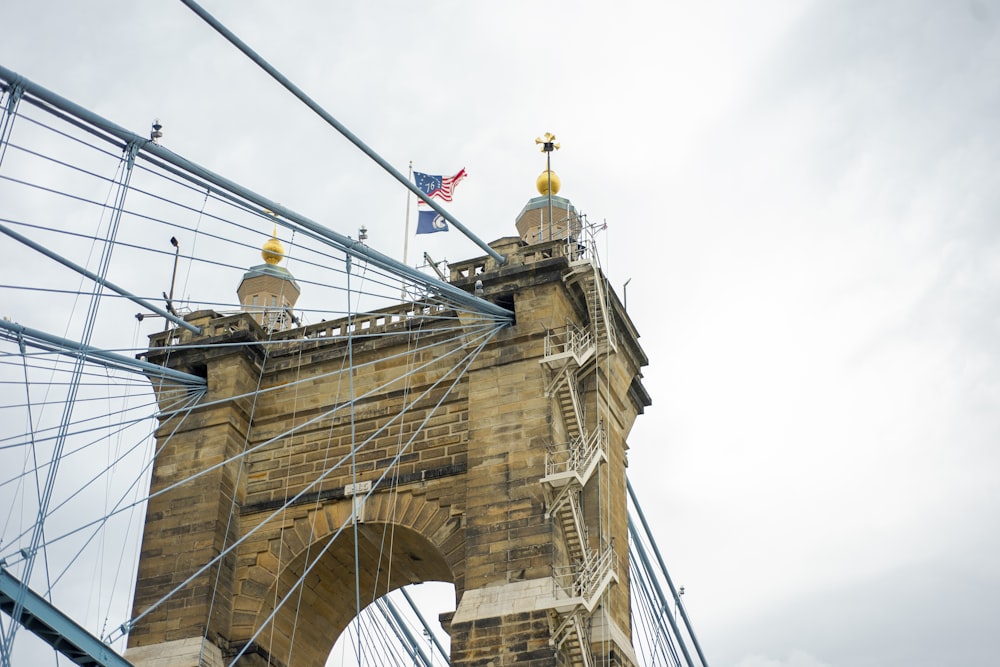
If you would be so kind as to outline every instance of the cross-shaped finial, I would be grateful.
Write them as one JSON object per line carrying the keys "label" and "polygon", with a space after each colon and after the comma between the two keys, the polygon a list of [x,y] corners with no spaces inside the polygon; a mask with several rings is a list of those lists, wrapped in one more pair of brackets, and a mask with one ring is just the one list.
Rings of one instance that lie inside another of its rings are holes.
{"label": "cross-shaped finial", "polygon": [[548,132],[547,131],[542,138],[536,138],[535,143],[541,145],[540,151],[548,153],[559,149],[560,145],[555,142],[556,136]]}

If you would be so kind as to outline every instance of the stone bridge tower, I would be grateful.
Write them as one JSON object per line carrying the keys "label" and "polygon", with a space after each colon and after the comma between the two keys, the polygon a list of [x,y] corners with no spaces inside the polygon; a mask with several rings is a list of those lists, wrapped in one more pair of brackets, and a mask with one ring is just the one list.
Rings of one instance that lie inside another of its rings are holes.
{"label": "stone bridge tower", "polygon": [[[544,196],[530,200],[516,221],[519,234],[490,244],[510,261],[501,267],[488,256],[451,265],[450,281],[514,311],[517,320],[494,334],[464,375],[439,383],[454,334],[410,303],[344,321],[290,328],[260,326],[270,321],[251,311],[227,316],[203,310],[188,317],[204,329],[200,337],[176,329],[151,336],[150,360],[206,376],[210,389],[197,410],[161,421],[149,503],[135,595],[127,658],[140,667],[225,665],[242,652],[238,665],[322,666],[338,636],[363,606],[395,588],[421,581],[454,582],[457,610],[440,618],[451,638],[452,665],[632,665],[626,495],[627,434],[649,400],[639,379],[646,360],[634,328],[580,235],[587,232],[567,199],[552,209]],[[550,222],[546,240],[539,240],[539,222],[553,209],[565,217],[561,226]],[[336,411],[352,382],[355,409]],[[428,351],[406,355],[416,340],[439,343]],[[201,567],[228,547],[227,555],[210,568]],[[348,466],[352,444],[365,443]],[[173,488],[198,470],[202,475]],[[455,312],[466,324],[474,316]],[[379,335],[408,330],[409,336]]]}

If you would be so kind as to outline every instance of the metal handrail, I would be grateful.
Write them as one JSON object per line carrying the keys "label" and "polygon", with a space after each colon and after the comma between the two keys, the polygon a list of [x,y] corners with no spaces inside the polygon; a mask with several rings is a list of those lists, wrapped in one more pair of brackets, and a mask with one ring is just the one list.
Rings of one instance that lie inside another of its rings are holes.
{"label": "metal handrail", "polygon": [[609,573],[618,569],[618,557],[612,546],[608,544],[599,555],[588,558],[582,562],[566,566],[553,566],[553,579],[554,591],[556,595],[562,594],[572,598],[580,598],[589,604],[600,590],[600,586]]}
{"label": "metal handrail", "polygon": [[593,334],[590,330],[582,329],[572,322],[568,320],[564,327],[548,330],[545,341],[544,356],[549,357],[568,352],[572,353],[577,359],[582,358],[586,351],[593,346]]}
{"label": "metal handrail", "polygon": [[564,446],[549,445],[545,461],[545,471],[547,476],[563,472],[574,472],[583,473],[596,455],[601,452],[607,453],[608,439],[602,419],[596,428],[588,434],[582,434],[573,439]]}

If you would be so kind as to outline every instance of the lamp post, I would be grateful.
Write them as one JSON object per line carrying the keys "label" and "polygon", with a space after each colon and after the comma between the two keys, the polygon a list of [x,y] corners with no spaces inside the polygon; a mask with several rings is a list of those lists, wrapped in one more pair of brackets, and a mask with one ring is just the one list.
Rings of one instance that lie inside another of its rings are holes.
{"label": "lamp post", "polygon": [[[176,311],[173,304],[174,292],[177,270],[179,254],[179,243],[176,237],[171,236],[170,242],[175,250],[175,254],[173,264],[173,268],[169,295],[164,294],[166,302],[166,310],[172,315],[177,315]],[[165,322],[164,332],[168,329],[170,323],[169,320]]]}

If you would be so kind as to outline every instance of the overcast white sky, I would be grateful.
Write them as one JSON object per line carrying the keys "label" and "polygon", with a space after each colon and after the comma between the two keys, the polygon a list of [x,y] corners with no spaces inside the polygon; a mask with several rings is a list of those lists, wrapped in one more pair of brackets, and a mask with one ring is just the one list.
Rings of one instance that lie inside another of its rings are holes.
{"label": "overcast white sky", "polygon": [[[532,139],[551,130],[563,146],[552,161],[567,197],[593,220],[607,219],[604,265],[618,291],[628,279],[627,303],[651,362],[645,380],[654,403],[638,421],[630,440],[630,474],[713,667],[995,666],[1000,650],[1000,301],[1000,2],[993,0],[678,2],[333,3],[206,0],[205,5],[401,171],[470,172],[449,209],[486,241],[516,233],[512,224],[545,164]],[[175,0],[10,1],[0,11],[0,63],[142,134],[154,116],[164,120],[164,145],[346,234],[366,224],[372,246],[401,259],[405,192]],[[410,239],[410,262],[423,251],[454,261],[482,253],[454,232]]]}

